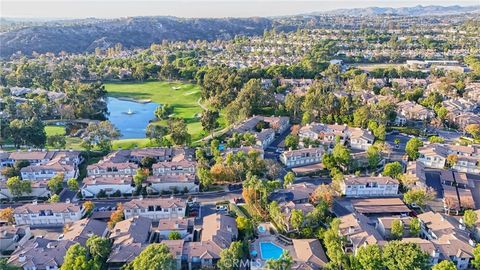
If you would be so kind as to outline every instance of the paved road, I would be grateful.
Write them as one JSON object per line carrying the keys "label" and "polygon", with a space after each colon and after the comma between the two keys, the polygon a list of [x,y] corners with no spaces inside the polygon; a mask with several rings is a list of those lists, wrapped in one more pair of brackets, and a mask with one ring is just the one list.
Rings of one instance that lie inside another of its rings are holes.
{"label": "paved road", "polygon": [[[388,142],[392,147],[392,152],[398,154],[405,154],[405,148],[406,144],[412,137],[409,136],[404,134],[398,133],[400,134],[390,134],[386,135],[386,142]],[[398,149],[396,146],[395,148],[395,139],[397,139],[397,137],[400,141],[398,145]]]}
{"label": "paved road", "polygon": [[454,142],[458,140],[462,135],[462,133],[460,132],[455,131],[451,131],[436,129],[438,130],[434,130],[439,134],[437,135],[443,138],[448,142]]}

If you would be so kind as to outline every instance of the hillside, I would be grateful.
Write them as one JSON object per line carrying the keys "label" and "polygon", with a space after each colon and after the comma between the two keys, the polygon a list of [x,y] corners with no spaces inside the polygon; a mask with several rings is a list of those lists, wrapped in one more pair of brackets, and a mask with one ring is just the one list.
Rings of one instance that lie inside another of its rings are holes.
{"label": "hillside", "polygon": [[318,13],[311,13],[314,14],[327,14],[336,15],[359,16],[391,15],[410,16],[417,16],[430,15],[428,16],[439,15],[456,14],[463,13],[476,12],[480,11],[480,6],[460,6],[456,5],[452,6],[426,6],[419,5],[412,7],[389,8],[379,7],[358,8],[350,9],[339,9],[326,12]]}
{"label": "hillside", "polygon": [[51,52],[57,53],[63,51],[78,53],[94,51],[96,47],[104,48],[120,43],[129,48],[150,46],[151,43],[158,43],[164,40],[177,40],[181,41],[202,39],[203,40],[229,39],[237,35],[255,35],[262,34],[265,28],[271,28],[272,20],[262,18],[238,19],[234,18],[218,19],[184,19],[168,17],[136,17],[111,20],[95,21],[82,21],[81,23],[57,24],[48,24],[29,26],[0,34],[0,42],[2,46],[0,57],[5,58],[18,51],[28,55],[35,51],[40,53]]}

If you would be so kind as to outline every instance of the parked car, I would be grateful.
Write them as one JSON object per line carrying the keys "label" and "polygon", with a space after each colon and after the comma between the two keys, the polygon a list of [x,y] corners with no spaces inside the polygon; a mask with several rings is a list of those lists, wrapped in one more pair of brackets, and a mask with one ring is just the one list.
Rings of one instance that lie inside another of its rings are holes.
{"label": "parked car", "polygon": [[218,204],[220,205],[216,205],[216,211],[221,212],[228,211],[228,205],[224,204]]}

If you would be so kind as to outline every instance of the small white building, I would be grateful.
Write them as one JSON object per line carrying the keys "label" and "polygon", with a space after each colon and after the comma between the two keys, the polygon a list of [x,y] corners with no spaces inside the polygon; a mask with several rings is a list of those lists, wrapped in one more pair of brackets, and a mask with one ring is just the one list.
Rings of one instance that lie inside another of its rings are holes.
{"label": "small white building", "polygon": [[197,192],[199,191],[199,186],[195,179],[195,174],[184,174],[182,175],[157,175],[149,176],[146,182],[148,183],[147,189],[160,193],[163,192]]}
{"label": "small white building", "polygon": [[91,176],[84,178],[83,183],[81,190],[83,197],[96,197],[102,190],[108,195],[110,195],[118,191],[119,191],[123,194],[132,194],[135,188],[132,183],[133,177],[129,175],[122,175],[116,176],[110,175],[104,176]]}
{"label": "small white building", "polygon": [[164,175],[183,175],[190,174],[194,175],[195,173],[195,161],[182,160],[180,161],[161,162],[159,163],[153,164],[152,169],[153,175],[161,176]]}
{"label": "small white building", "polygon": [[349,197],[371,197],[392,196],[397,195],[399,186],[398,180],[386,176],[368,177],[346,176],[344,180],[341,185],[342,194]]}
{"label": "small white building", "polygon": [[480,174],[480,159],[476,157],[472,157],[458,156],[458,158],[457,163],[452,168],[461,172],[476,174]]}
{"label": "small white building", "polygon": [[421,162],[425,165],[425,167],[433,168],[437,168],[441,169],[444,168],[448,154],[448,149],[445,147],[439,144],[432,144],[426,146],[419,149],[419,157],[417,160]]}
{"label": "small white building", "polygon": [[254,135],[256,139],[256,145],[265,149],[273,142],[275,137],[275,133],[274,129],[268,128],[270,129],[263,129],[259,132],[254,133]]}
{"label": "small white building", "polygon": [[353,149],[362,150],[366,150],[371,146],[372,146],[375,140],[375,136],[369,131],[359,128],[351,128],[350,131],[351,133],[349,139],[350,137],[350,147]]}
{"label": "small white building", "polygon": [[304,149],[284,151],[280,156],[280,161],[286,166],[290,168],[295,167],[304,166],[313,164],[317,164],[322,162],[322,158],[325,151],[322,146],[321,148],[305,148]]}
{"label": "small white building", "polygon": [[108,161],[104,162],[93,164],[87,166],[87,172],[89,176],[112,175],[131,175],[133,176],[138,168],[138,165],[134,163],[126,162],[115,163]]}
{"label": "small white building", "polygon": [[21,176],[23,180],[32,180],[30,181],[46,180],[51,178],[58,174],[64,174],[64,182],[71,178],[77,178],[78,174],[77,166],[57,163],[53,164],[44,164],[32,165],[25,167],[21,169]]}
{"label": "small white building", "polygon": [[80,205],[76,205],[68,202],[64,203],[63,202],[55,203],[38,203],[35,202],[23,205],[14,209],[14,217],[17,225],[28,225],[32,227],[50,227],[57,226],[61,227],[68,223],[80,220],[84,214],[84,208]]}
{"label": "small white building", "polygon": [[132,200],[124,204],[124,214],[126,219],[133,217],[138,216],[149,218],[153,221],[158,221],[162,219],[181,218],[185,217],[186,206],[186,202],[180,198],[159,198],[145,199],[141,198]]}

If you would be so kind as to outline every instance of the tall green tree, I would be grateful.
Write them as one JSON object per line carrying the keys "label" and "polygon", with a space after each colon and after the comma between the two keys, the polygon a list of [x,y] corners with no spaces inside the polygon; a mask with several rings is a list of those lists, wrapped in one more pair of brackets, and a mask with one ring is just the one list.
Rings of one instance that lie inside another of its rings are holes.
{"label": "tall green tree", "polygon": [[219,116],[219,112],[217,111],[206,110],[202,112],[201,118],[201,122],[203,129],[207,132],[212,133],[212,131],[216,129],[219,125],[217,119],[218,121]]}
{"label": "tall green tree", "polygon": [[382,158],[379,150],[377,146],[373,145],[371,145],[367,150],[367,155],[369,166],[372,169],[376,168],[379,164]]}
{"label": "tall green tree", "polygon": [[406,143],[405,150],[407,154],[411,160],[416,160],[419,156],[419,154],[418,149],[423,146],[423,142],[419,139],[415,137],[413,138],[412,138]]}
{"label": "tall green tree", "polygon": [[178,145],[187,145],[190,141],[191,136],[188,132],[187,126],[184,119],[180,118],[173,118],[168,121],[168,130],[172,140],[173,144]]}
{"label": "tall green tree", "polygon": [[288,172],[284,177],[283,186],[286,187],[292,184],[295,180],[295,174],[292,172]]}
{"label": "tall green tree", "polygon": [[88,250],[88,254],[92,257],[94,265],[99,269],[106,269],[106,261],[111,251],[111,242],[106,238],[95,235],[90,237],[89,237],[86,242],[86,246]]}
{"label": "tall green tree", "polygon": [[457,268],[453,262],[449,260],[444,260],[439,263],[433,266],[432,269],[433,270],[457,270]]}
{"label": "tall green tree", "polygon": [[164,104],[162,105],[157,107],[154,113],[158,120],[164,120],[168,118],[173,113],[174,109],[174,107],[169,105],[170,104]]}
{"label": "tall green tree", "polygon": [[175,259],[165,244],[149,244],[130,264],[131,270],[172,270],[176,269]]}
{"label": "tall green tree", "polygon": [[343,243],[341,238],[339,234],[339,230],[340,220],[335,218],[330,224],[330,228],[325,231],[322,236],[326,249],[326,253],[334,267],[341,268],[344,262],[346,254],[343,251]]}
{"label": "tall green tree", "polygon": [[339,143],[337,143],[333,149],[332,152],[332,154],[337,164],[338,165],[342,166],[344,168],[348,168],[349,165],[351,160],[350,151],[344,146]]}
{"label": "tall green tree", "polygon": [[161,142],[163,137],[167,134],[167,128],[163,126],[155,124],[156,123],[151,123],[147,125],[146,130],[146,137],[156,142],[156,143],[160,143]]}
{"label": "tall green tree", "polygon": [[236,241],[231,243],[229,248],[222,250],[220,254],[220,259],[217,264],[217,267],[221,270],[233,270],[240,269],[241,264],[240,262],[244,255],[242,242],[238,241]]}
{"label": "tall green tree", "polygon": [[391,234],[394,239],[398,239],[402,238],[404,231],[403,223],[401,220],[397,219],[392,221]]}
{"label": "tall green tree", "polygon": [[300,137],[289,134],[285,139],[285,147],[288,149],[296,150],[298,147],[299,142],[299,138]]}
{"label": "tall green tree", "polygon": [[94,268],[93,261],[89,260],[87,256],[87,250],[78,243],[75,244],[71,246],[70,246],[64,258],[64,261],[60,269],[61,270],[73,270],[71,269],[80,270],[90,270]]}
{"label": "tall green tree", "polygon": [[82,144],[87,150],[89,150],[96,146],[103,151],[109,151],[111,148],[111,141],[120,137],[120,132],[111,122],[107,121],[103,121],[97,123],[93,122],[88,125],[85,132]]}
{"label": "tall green tree", "polygon": [[382,251],[381,249],[378,245],[374,244],[370,244],[372,245],[363,246],[358,249],[356,256],[356,258],[361,266],[361,270],[379,270],[384,268],[383,262]]}
{"label": "tall green tree", "polygon": [[384,177],[385,176],[389,176],[393,178],[397,178],[402,174],[403,170],[403,166],[398,162],[392,162],[394,163],[389,163],[385,165],[383,172]]}
{"label": "tall green tree", "polygon": [[22,195],[23,194],[27,194],[31,193],[32,188],[31,187],[31,182],[27,180],[21,180],[19,176],[9,177],[6,183],[6,185],[8,189],[13,196],[18,197]]}
{"label": "tall green tree", "polygon": [[472,264],[476,269],[480,269],[480,244],[477,244],[473,251],[473,257]]}
{"label": "tall green tree", "polygon": [[434,198],[433,194],[432,194],[427,190],[420,188],[413,188],[404,193],[403,199],[406,203],[410,205],[415,204],[421,207],[425,206],[426,202],[433,199]]}
{"label": "tall green tree", "polygon": [[465,225],[469,228],[474,228],[475,225],[479,218],[474,210],[468,209],[470,210],[465,210],[463,218]]}
{"label": "tall green tree", "polygon": [[304,218],[303,213],[301,210],[295,209],[293,210],[292,210],[290,218],[290,223],[294,229],[299,230],[302,226],[304,222]]}
{"label": "tall green tree", "polygon": [[429,269],[430,257],[426,252],[422,251],[418,245],[413,243],[405,243],[398,241],[390,241],[384,246],[383,250],[384,266],[389,270],[425,270]]}
{"label": "tall green tree", "polygon": [[79,189],[79,185],[77,179],[73,178],[71,178],[67,180],[67,184],[68,188],[72,191],[78,191]]}
{"label": "tall green tree", "polygon": [[409,230],[411,235],[417,237],[419,236],[421,229],[421,224],[419,219],[417,218],[412,218],[409,225]]}
{"label": "tall green tree", "polygon": [[50,191],[58,194],[63,188],[64,173],[59,173],[57,174],[48,180],[47,185]]}

